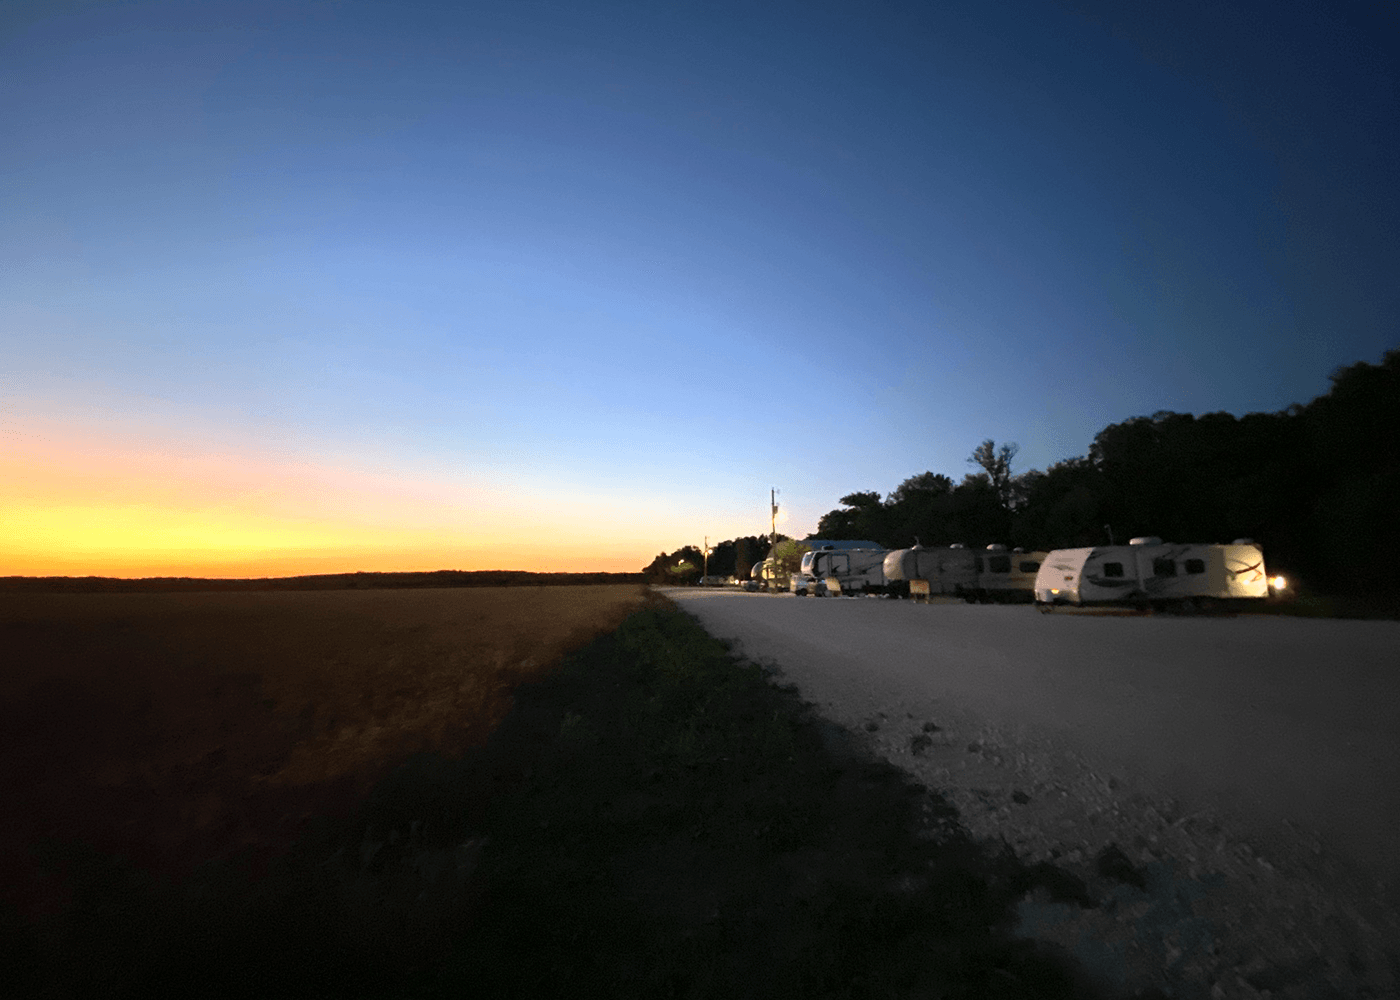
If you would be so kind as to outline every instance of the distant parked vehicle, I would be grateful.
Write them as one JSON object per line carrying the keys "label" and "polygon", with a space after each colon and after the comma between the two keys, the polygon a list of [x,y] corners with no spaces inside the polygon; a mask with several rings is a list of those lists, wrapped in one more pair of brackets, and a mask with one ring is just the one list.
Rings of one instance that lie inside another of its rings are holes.
{"label": "distant parked vehicle", "polygon": [[1230,544],[1168,543],[1157,537],[1145,536],[1131,539],[1129,544],[1053,550],[1043,561],[1035,581],[1035,601],[1046,612],[1056,605],[1125,605],[1143,608],[1203,608],[1214,602],[1267,598],[1284,590],[1287,582],[1280,576],[1270,579],[1266,573],[1261,546],[1249,539],[1237,539]]}

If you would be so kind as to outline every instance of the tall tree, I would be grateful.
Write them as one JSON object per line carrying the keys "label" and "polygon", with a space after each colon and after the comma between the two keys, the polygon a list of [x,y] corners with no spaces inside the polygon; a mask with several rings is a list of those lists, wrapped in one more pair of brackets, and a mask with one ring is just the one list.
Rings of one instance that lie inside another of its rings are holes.
{"label": "tall tree", "polygon": [[819,520],[816,537],[831,539],[871,539],[886,545],[884,537],[887,533],[883,515],[884,509],[878,491],[867,491],[848,494],[839,501],[845,509],[830,512]]}
{"label": "tall tree", "polygon": [[802,557],[811,548],[804,542],[788,539],[778,542],[774,550],[773,556],[776,566],[778,580],[783,581],[784,587],[790,574],[797,572],[800,568]]}
{"label": "tall tree", "polygon": [[1005,443],[998,449],[993,439],[985,439],[974,451],[967,461],[971,464],[980,466],[986,473],[991,485],[1001,504],[1006,509],[1012,509],[1015,499],[1012,487],[1011,462],[1020,447],[1014,443]]}
{"label": "tall tree", "polygon": [[734,540],[735,562],[735,575],[741,580],[749,579],[752,567],[757,560],[757,552],[753,544],[753,539],[749,537],[742,537]]}
{"label": "tall tree", "polygon": [[888,497],[887,504],[898,505],[917,501],[932,495],[948,494],[953,488],[954,484],[948,476],[926,471],[903,481]]}

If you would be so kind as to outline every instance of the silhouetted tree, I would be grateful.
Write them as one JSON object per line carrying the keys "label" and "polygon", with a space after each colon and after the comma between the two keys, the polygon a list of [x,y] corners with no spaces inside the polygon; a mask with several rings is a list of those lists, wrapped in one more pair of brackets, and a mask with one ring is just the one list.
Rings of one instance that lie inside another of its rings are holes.
{"label": "silhouetted tree", "polygon": [[1388,350],[1379,366],[1362,362],[1336,370],[1330,377],[1332,388],[1301,411],[1310,495],[1299,499],[1313,508],[1306,519],[1314,540],[1311,562],[1325,575],[1332,587],[1341,590],[1362,590],[1395,585],[1387,583],[1400,539],[1396,510],[1400,503],[1400,349]]}
{"label": "silhouetted tree", "polygon": [[968,463],[980,466],[986,474],[1002,506],[1011,510],[1015,499],[1011,487],[1011,461],[1019,449],[1016,443],[1005,443],[998,450],[993,439],[986,439],[977,447],[969,458]]}
{"label": "silhouetted tree", "polygon": [[805,542],[789,539],[778,542],[774,550],[773,557],[777,570],[778,580],[786,582],[790,574],[799,571],[802,556],[811,549]]}
{"label": "silhouetted tree", "polygon": [[903,481],[890,495],[886,502],[883,521],[888,534],[878,540],[888,547],[897,548],[907,547],[918,541],[931,545],[946,544],[945,533],[951,510],[951,495],[954,487],[951,479],[945,475],[925,472]]}
{"label": "silhouetted tree", "polygon": [[759,559],[757,547],[754,545],[755,539],[748,537],[742,537],[735,540],[735,574],[738,579],[745,580],[749,579],[751,568]]}
{"label": "silhouetted tree", "polygon": [[839,501],[845,509],[830,512],[818,521],[817,537],[831,539],[869,539],[879,541],[884,545],[883,536],[887,534],[883,516],[884,512],[879,492],[868,491],[848,494]]}

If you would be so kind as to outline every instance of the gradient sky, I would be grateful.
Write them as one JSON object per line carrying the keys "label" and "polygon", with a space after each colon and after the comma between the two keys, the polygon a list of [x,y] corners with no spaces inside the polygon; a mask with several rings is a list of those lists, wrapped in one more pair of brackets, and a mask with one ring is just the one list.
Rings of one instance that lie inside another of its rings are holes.
{"label": "gradient sky", "polygon": [[1329,372],[1400,344],[1400,28],[1391,3],[805,3],[151,2],[6,2],[0,6],[0,575],[278,575],[363,569],[637,570],[661,550],[768,530],[768,488],[780,488],[787,532],[801,537],[849,491],[892,488],[926,468],[960,479],[982,438],[1020,443],[1015,472],[1083,454],[1105,424],[1155,412],[1276,411],[1326,392]]}

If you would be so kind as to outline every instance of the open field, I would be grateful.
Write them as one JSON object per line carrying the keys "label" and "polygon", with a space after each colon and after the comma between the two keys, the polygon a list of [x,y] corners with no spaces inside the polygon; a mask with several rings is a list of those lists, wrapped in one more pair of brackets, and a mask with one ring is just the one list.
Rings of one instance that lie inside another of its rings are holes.
{"label": "open field", "polygon": [[[27,655],[6,679],[7,727],[19,725],[21,762],[6,774],[6,792],[25,820],[5,849],[30,848],[21,884],[30,912],[0,911],[0,933],[19,946],[0,960],[0,994],[24,997],[275,996],[960,997],[1094,997],[1104,995],[1052,947],[1012,938],[1017,901],[1031,892],[1078,907],[1098,905],[1084,883],[1046,863],[1031,866],[972,844],[941,797],[865,754],[858,737],[826,722],[666,601],[630,588],[555,591],[26,597],[5,602],[4,636]],[[639,608],[623,621],[547,670],[549,657]]]}
{"label": "open field", "polygon": [[0,732],[6,733],[0,783],[8,817],[0,838],[0,889],[23,913],[58,913],[73,901],[62,860],[54,859],[47,874],[32,862],[29,846],[81,843],[103,854],[120,855],[146,871],[185,876],[202,862],[239,853],[264,861],[287,848],[311,817],[347,814],[387,770],[418,749],[456,755],[481,743],[510,709],[512,688],[619,622],[642,599],[642,587],[626,586],[164,594],[7,594],[0,602]]}
{"label": "open field", "polygon": [[442,570],[421,572],[364,572],[264,578],[220,578],[154,577],[130,579],[92,576],[80,577],[0,577],[0,593],[96,593],[250,591],[276,590],[283,591],[410,588],[429,589],[472,587],[602,585],[645,582],[642,573],[606,573],[505,571],[501,570],[479,571]]}

